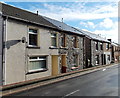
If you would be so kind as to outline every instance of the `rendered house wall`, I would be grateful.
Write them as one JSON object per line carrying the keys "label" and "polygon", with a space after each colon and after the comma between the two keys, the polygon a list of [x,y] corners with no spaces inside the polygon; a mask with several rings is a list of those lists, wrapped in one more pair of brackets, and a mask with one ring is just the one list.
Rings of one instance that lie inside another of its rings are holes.
{"label": "rendered house wall", "polygon": [[[23,81],[38,78],[49,76],[51,75],[51,55],[57,55],[58,53],[59,52],[55,49],[49,49],[50,45],[51,45],[50,30],[46,29],[47,28],[42,28],[34,25],[26,24],[22,22],[8,19],[6,26],[7,30],[7,34],[6,49],[7,49],[6,54],[6,81],[5,79],[6,84],[8,84]],[[47,56],[47,66],[48,70],[44,72],[35,73],[31,74],[27,74],[28,70],[28,57],[31,56],[43,56],[43,55]],[[36,49],[32,48],[27,48],[28,42],[28,29],[29,27],[33,27],[38,28],[39,34],[40,32],[40,48]],[[21,40],[24,36],[26,39],[26,43],[19,42],[16,40]]]}

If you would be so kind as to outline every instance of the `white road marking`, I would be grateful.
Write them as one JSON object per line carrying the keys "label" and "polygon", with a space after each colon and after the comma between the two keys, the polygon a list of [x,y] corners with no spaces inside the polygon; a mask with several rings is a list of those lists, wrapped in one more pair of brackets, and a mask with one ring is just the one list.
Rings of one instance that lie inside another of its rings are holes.
{"label": "white road marking", "polygon": [[74,91],[64,96],[69,96],[81,90],[77,90],[75,91]]}
{"label": "white road marking", "polygon": [[107,70],[105,69],[101,70],[103,71]]}

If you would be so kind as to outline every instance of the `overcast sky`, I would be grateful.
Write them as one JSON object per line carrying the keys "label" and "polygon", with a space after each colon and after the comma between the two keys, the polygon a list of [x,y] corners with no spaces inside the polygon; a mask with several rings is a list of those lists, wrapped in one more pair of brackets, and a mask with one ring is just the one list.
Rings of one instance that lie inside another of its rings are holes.
{"label": "overcast sky", "polygon": [[63,17],[63,20],[65,23],[78,28],[87,30],[97,34],[102,34],[100,35],[107,38],[107,39],[111,38],[113,42],[118,42],[118,2],[4,2],[6,3],[17,7],[31,11],[35,13],[38,11],[39,11],[39,14],[45,16],[61,21]]}

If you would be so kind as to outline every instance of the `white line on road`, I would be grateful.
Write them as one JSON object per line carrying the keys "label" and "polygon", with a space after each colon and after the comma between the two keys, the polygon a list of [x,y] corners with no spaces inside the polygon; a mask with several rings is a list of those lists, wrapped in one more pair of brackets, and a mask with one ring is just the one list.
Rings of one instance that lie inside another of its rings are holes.
{"label": "white line on road", "polygon": [[101,70],[103,71],[107,70],[105,69]]}
{"label": "white line on road", "polygon": [[69,96],[81,90],[76,90],[68,94],[61,98],[66,98],[64,97]]}

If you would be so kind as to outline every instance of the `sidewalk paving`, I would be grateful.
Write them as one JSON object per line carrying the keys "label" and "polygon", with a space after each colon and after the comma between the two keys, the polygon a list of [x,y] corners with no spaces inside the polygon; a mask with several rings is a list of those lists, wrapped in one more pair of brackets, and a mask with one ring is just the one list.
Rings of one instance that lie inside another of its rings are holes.
{"label": "sidewalk paving", "polygon": [[62,74],[55,76],[51,76],[43,78],[36,79],[30,80],[25,81],[21,82],[8,85],[6,85],[2,86],[2,93],[0,93],[0,96],[8,96],[12,94],[20,92],[34,88],[42,86],[47,85],[58,82],[68,79],[83,75],[88,74],[92,72],[94,72],[102,69],[111,67],[116,65],[118,64],[112,64],[108,65],[105,65],[97,66],[90,68],[80,70],[67,73]]}

